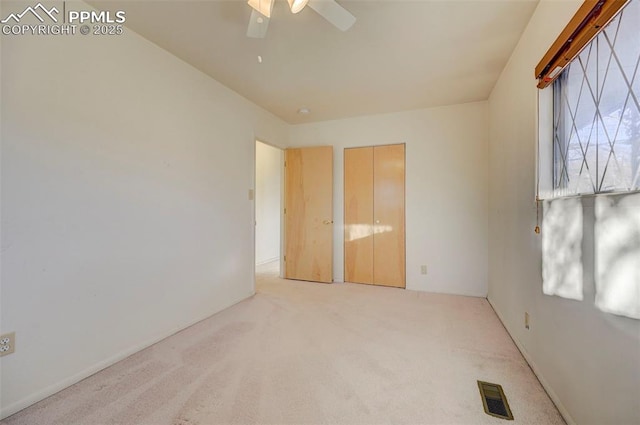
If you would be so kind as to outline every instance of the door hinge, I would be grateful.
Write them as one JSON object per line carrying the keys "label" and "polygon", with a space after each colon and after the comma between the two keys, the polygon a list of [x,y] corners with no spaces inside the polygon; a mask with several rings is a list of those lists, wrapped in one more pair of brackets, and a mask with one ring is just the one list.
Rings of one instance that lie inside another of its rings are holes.
{"label": "door hinge", "polygon": [[284,257],[284,261],[286,262],[286,254]]}
{"label": "door hinge", "polygon": [[286,208],[284,208],[284,214],[288,213],[287,212]]}

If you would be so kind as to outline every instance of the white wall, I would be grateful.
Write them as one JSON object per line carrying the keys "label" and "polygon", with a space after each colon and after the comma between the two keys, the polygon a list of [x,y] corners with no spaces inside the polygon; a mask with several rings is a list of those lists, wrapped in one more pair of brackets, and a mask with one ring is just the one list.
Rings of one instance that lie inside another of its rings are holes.
{"label": "white wall", "polygon": [[256,173],[255,196],[256,224],[256,265],[278,260],[280,256],[281,210],[281,199],[283,150],[279,149],[260,142],[256,142]]}
{"label": "white wall", "polygon": [[[2,79],[1,120],[2,164],[1,332],[16,331],[17,352],[0,360],[2,413],[3,417],[68,385],[117,360],[251,295],[254,291],[253,205],[247,193],[254,183],[254,150],[256,138],[286,145],[287,125],[162,49],[126,29],[125,35],[108,37],[88,36],[61,37],[2,36]],[[87,10],[87,5],[67,2],[67,7]]]}
{"label": "white wall", "polygon": [[[407,289],[477,296],[486,296],[488,273],[488,238],[487,234],[488,212],[488,133],[487,128],[488,110],[486,101],[461,105],[292,126],[290,133],[290,145],[295,146],[334,145],[334,280],[343,281],[343,238],[344,225],[343,202],[343,148],[385,144],[406,143],[406,218]],[[421,264],[428,265],[428,275],[420,275]]]}
{"label": "white wall", "polygon": [[[594,307],[593,258],[593,200],[584,200],[584,239],[583,243],[584,301],[572,301],[542,294],[541,267],[541,237],[534,233],[536,214],[534,198],[536,143],[536,94],[534,67],[582,2],[542,0],[539,5],[501,77],[489,99],[490,121],[490,260],[489,299],[515,340],[567,419],[577,424],[640,424],[640,321],[603,313]],[[524,312],[531,314],[531,330],[524,328]]]}

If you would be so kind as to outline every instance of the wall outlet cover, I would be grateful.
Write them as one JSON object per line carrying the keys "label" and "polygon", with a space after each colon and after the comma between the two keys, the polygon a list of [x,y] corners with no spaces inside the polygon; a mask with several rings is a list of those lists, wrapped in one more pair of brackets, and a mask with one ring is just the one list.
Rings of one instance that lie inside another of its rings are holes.
{"label": "wall outlet cover", "polygon": [[11,332],[6,334],[0,335],[0,357],[10,354],[15,352],[15,332]]}

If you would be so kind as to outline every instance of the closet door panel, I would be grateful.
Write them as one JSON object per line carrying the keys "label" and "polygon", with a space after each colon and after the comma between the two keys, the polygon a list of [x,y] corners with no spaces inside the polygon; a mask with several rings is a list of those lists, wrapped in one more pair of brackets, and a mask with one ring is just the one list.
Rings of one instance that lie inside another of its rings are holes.
{"label": "closet door panel", "polygon": [[345,217],[344,242],[345,282],[374,284],[373,273],[373,251],[374,247],[373,222],[373,183],[374,177],[373,162],[373,147],[344,149],[344,211]]}
{"label": "closet door panel", "polygon": [[374,237],[373,258],[374,282],[379,285],[399,287],[405,288],[405,145],[389,145],[387,146],[378,146],[374,148],[374,222],[373,229]]}

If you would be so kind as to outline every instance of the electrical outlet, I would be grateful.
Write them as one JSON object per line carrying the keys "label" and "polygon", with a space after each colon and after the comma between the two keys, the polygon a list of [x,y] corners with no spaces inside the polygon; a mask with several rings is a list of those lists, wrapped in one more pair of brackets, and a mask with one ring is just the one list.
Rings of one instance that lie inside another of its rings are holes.
{"label": "electrical outlet", "polygon": [[530,329],[529,318],[529,313],[527,312],[525,312],[525,316],[524,319],[525,323],[525,327],[526,329]]}
{"label": "electrical outlet", "polygon": [[421,273],[422,275],[426,275],[427,273],[427,265],[422,265],[421,268]]}
{"label": "electrical outlet", "polygon": [[0,336],[0,357],[13,353],[15,350],[15,333],[11,332]]}

